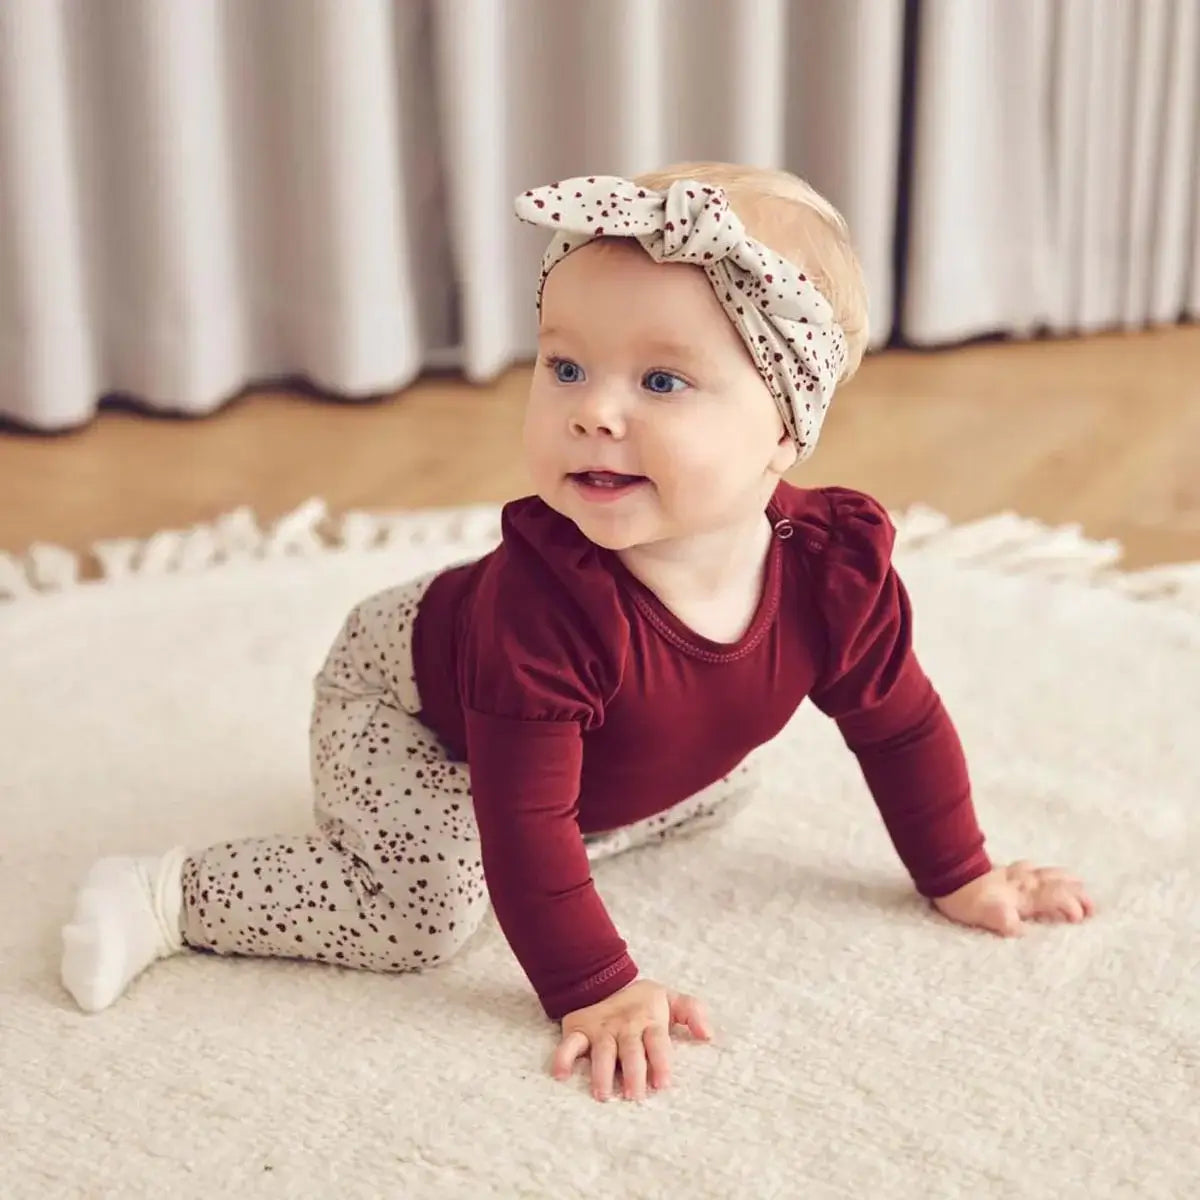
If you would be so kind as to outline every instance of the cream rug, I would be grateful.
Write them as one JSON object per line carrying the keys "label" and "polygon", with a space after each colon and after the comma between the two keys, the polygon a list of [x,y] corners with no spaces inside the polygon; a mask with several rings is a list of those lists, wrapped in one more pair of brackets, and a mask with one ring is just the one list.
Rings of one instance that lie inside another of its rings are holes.
{"label": "cream rug", "polygon": [[715,1046],[677,1042],[675,1087],[642,1105],[593,1102],[582,1078],[558,1085],[543,1070],[555,1040],[492,920],[458,961],[422,976],[389,978],[296,964],[183,957],[150,971],[114,1009],[93,1018],[77,1013],[57,982],[58,935],[77,877],[94,856],[306,826],[308,681],[351,603],[409,574],[484,551],[497,535],[494,509],[326,521],[315,503],[261,533],[245,511],[201,530],[97,547],[106,582],[77,584],[72,556],[46,546],[0,568],[0,1010],[0,1197],[78,1197],[855,1197],[1188,1197],[1200,1194],[1200,567],[1120,575],[1114,548],[1007,516],[955,529],[925,510],[902,514],[900,561],[916,602],[918,645],[964,735],[993,854],[1071,865],[1088,880],[1100,911],[1086,927],[1039,927],[1017,942],[966,932],[938,919],[910,892],[854,766],[829,722],[806,710],[771,750],[772,785],[729,831],[601,863],[597,883],[646,973],[704,997],[719,1028]]}

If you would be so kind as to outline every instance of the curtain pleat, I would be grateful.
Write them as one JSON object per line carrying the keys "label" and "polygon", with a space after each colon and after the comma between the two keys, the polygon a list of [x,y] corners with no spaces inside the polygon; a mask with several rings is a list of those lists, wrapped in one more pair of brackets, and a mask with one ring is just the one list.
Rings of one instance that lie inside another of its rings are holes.
{"label": "curtain pleat", "polygon": [[388,390],[410,382],[430,359],[453,348],[458,336],[443,200],[427,13],[421,5],[379,0],[224,2],[88,4],[3,0],[0,20],[0,414],[41,429],[67,428],[90,418],[101,395],[120,393],[159,410],[199,414],[219,407],[252,381],[299,374],[349,398]]}
{"label": "curtain pleat", "polygon": [[896,318],[894,265],[902,120],[902,80],[905,6],[903,0],[846,0],[833,6],[824,0],[796,0],[788,7],[785,148],[782,164],[806,178],[836,203],[850,224],[870,294],[871,345],[878,348],[890,339]]}
{"label": "curtain pleat", "polygon": [[969,6],[954,0],[927,0],[921,5],[917,101],[913,112],[915,156],[902,332],[910,342],[933,345],[996,332],[1027,334],[1041,329],[1070,334],[1171,322],[1197,313],[1195,250],[1200,209],[1196,178],[1200,133],[1200,7],[1195,0],[982,0]]}
{"label": "curtain pleat", "polygon": [[0,6],[0,415],[9,414],[49,429],[68,425],[92,409],[100,382],[100,331],[91,318],[82,228],[79,168],[69,94],[67,41],[61,9],[53,5]]}

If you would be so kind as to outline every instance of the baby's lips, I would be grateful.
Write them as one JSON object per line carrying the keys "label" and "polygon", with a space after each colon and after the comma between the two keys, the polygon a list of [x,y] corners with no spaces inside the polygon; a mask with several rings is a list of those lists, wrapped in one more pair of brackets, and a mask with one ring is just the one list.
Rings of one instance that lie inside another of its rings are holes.
{"label": "baby's lips", "polygon": [[645,477],[641,475],[618,472],[604,469],[589,469],[570,473],[572,478],[586,478],[590,477],[625,482],[635,482],[643,480]]}

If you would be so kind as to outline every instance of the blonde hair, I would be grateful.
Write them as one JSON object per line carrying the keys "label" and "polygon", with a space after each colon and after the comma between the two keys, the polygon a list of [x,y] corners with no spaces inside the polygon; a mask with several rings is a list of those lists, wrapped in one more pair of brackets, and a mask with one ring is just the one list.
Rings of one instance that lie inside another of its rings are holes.
{"label": "blonde hair", "polygon": [[847,359],[838,381],[843,384],[853,376],[862,361],[869,335],[868,302],[862,270],[844,218],[830,202],[807,183],[787,171],[716,162],[684,162],[636,176],[635,183],[661,192],[680,179],[693,179],[722,187],[748,234],[803,270],[831,304],[847,340]]}

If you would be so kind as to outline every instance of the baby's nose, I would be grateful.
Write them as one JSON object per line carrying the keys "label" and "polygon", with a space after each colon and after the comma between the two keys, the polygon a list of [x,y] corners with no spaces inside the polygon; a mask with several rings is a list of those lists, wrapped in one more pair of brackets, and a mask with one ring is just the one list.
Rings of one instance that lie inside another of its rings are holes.
{"label": "baby's nose", "polygon": [[594,394],[586,398],[582,398],[571,414],[570,421],[572,432],[579,436],[601,436],[618,437],[623,436],[625,425],[624,417],[618,400],[614,397],[601,394]]}
{"label": "baby's nose", "polygon": [[572,433],[583,436],[619,436],[619,423],[613,419],[588,419],[577,417],[572,420]]}

